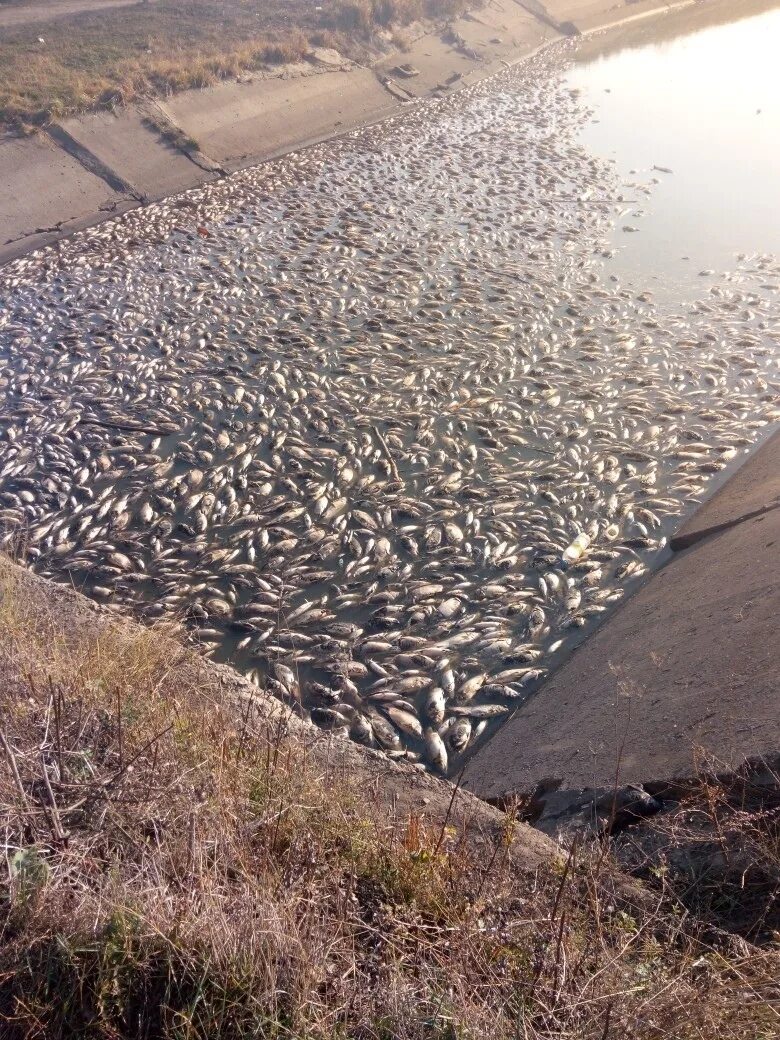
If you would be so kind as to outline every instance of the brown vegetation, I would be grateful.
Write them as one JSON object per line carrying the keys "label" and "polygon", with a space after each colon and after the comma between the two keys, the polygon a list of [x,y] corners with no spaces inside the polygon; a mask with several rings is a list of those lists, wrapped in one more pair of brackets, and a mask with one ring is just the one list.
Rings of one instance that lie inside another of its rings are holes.
{"label": "brown vegetation", "polygon": [[434,826],[415,813],[393,819],[334,766],[329,770],[283,727],[264,731],[193,682],[166,636],[128,626],[74,629],[54,599],[50,612],[19,592],[17,572],[6,565],[0,573],[1,806],[5,854],[0,886],[0,1034],[5,1038],[337,1038],[623,1038],[776,1037],[778,1012],[771,999],[780,959],[772,948],[715,949],[660,888],[633,901],[606,848],[577,853],[530,873],[513,866],[511,817],[491,849],[472,844],[443,820]]}
{"label": "brown vegetation", "polygon": [[625,832],[614,845],[619,860],[636,875],[650,880],[662,878],[668,894],[698,919],[759,942],[780,943],[780,753],[773,758],[750,761],[735,773],[704,755],[698,765],[696,776],[684,784],[672,785],[664,792],[664,810],[641,827]]}
{"label": "brown vegetation", "polygon": [[0,30],[0,122],[19,127],[39,124],[84,110],[118,106],[147,95],[163,95],[189,88],[198,88],[266,66],[301,61],[313,46],[331,46],[356,59],[363,59],[375,28],[391,26],[400,27],[419,17],[444,18],[464,8],[464,0],[341,0],[319,7],[296,0],[225,0],[217,5],[206,0],[156,0],[153,4],[98,10],[60,19]]}
{"label": "brown vegetation", "polygon": [[478,2],[469,4],[463,0],[336,0],[326,17],[334,27],[352,32],[356,31],[367,34],[375,27],[404,26],[421,19],[438,20],[454,17],[470,6],[474,7],[481,6]]}

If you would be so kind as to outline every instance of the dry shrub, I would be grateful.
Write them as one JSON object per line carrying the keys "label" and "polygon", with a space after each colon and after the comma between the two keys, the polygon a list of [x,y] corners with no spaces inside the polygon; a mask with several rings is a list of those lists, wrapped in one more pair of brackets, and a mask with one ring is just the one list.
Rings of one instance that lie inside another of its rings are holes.
{"label": "dry shrub", "polygon": [[659,898],[634,900],[604,851],[578,853],[529,875],[512,868],[512,818],[491,851],[420,817],[389,818],[334,765],[326,768],[285,726],[258,728],[251,715],[221,701],[217,684],[190,668],[168,633],[97,623],[89,633],[73,628],[54,591],[49,606],[18,593],[16,571],[5,565],[0,582],[0,734],[0,812],[5,853],[0,882],[0,1034],[4,1039],[125,1038],[384,1038],[396,1040],[503,1040],[656,1038],[769,1037],[777,1016],[770,1000],[779,960],[771,950],[747,950],[739,958],[705,944]]}
{"label": "dry shrub", "polygon": [[405,52],[409,50],[411,46],[411,38],[408,32],[403,29],[398,29],[393,32],[392,39],[392,43],[395,48],[402,52]]}
{"label": "dry shrub", "polygon": [[302,60],[310,49],[310,45],[306,36],[301,31],[294,30],[280,39],[267,44],[257,52],[261,61],[273,64],[281,64],[297,62]]}
{"label": "dry shrub", "polygon": [[329,16],[333,25],[346,31],[368,35],[377,26],[386,27],[392,25],[403,26],[422,18],[438,19],[462,12],[467,6],[464,0],[337,0],[336,4],[332,7]]}
{"label": "dry shrub", "polygon": [[374,12],[371,0],[337,0],[330,11],[330,17],[334,26],[347,32],[359,33],[364,35],[368,34],[374,22]]}
{"label": "dry shrub", "polygon": [[736,773],[708,757],[701,756],[696,774],[676,791],[667,792],[667,808],[634,833],[629,833],[615,845],[621,860],[638,875],[652,881],[662,880],[670,897],[700,920],[760,942],[780,941],[780,754],[746,763]]}
{"label": "dry shrub", "polygon": [[374,0],[374,19],[378,24],[386,26],[395,23],[404,25],[416,20],[423,16],[424,12],[423,0]]}
{"label": "dry shrub", "polygon": [[342,38],[337,34],[328,29],[324,29],[313,33],[309,36],[310,42],[313,47],[330,48],[338,50],[343,46]]}

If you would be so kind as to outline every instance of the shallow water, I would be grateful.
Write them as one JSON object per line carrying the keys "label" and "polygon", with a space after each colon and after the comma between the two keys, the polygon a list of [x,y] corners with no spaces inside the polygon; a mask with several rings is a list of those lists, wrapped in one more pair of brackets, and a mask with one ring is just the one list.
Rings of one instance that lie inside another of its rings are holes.
{"label": "shallow water", "polygon": [[780,326],[774,289],[780,266],[770,255],[747,256],[714,281],[701,282],[690,305],[670,294],[656,305],[641,278],[628,291],[610,279],[610,241],[619,197],[641,185],[654,199],[650,176],[624,178],[579,144],[588,113],[560,77],[565,47],[452,98],[410,108],[402,117],[135,212],[8,266],[0,275],[0,523],[36,570],[146,619],[174,618],[214,657],[231,662],[328,725],[444,771],[443,747],[452,769],[509,712],[663,557],[666,535],[769,429],[780,413]]}
{"label": "shallow water", "polygon": [[[610,239],[619,252],[608,269],[623,280],[651,284],[667,297],[701,291],[701,271],[721,272],[732,268],[736,253],[780,252],[780,76],[777,63],[780,40],[780,8],[724,24],[708,25],[730,9],[743,10],[738,3],[688,10],[590,38],[579,47],[567,80],[595,110],[580,139],[590,152],[615,162],[618,173],[629,180],[659,178],[651,197],[626,192],[627,203]],[[655,170],[656,165],[673,170],[671,175]],[[624,224],[638,228],[636,232],[623,232]]]}

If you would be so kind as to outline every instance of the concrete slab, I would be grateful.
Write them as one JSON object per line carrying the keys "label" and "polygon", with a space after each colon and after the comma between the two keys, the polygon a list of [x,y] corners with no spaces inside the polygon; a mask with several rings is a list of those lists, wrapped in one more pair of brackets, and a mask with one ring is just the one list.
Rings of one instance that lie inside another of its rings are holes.
{"label": "concrete slab", "polygon": [[85,170],[77,161],[56,146],[44,135],[20,139],[6,139],[0,143],[0,259],[12,252],[15,244],[23,239],[28,250],[45,241],[54,226],[74,225],[104,210],[108,212],[125,202],[123,196],[111,190],[104,181]]}
{"label": "concrete slab", "polygon": [[506,61],[512,62],[535,49],[545,42],[558,37],[554,29],[537,18],[515,0],[495,0],[490,4],[463,16],[453,23],[453,29],[462,39],[467,47],[475,52],[486,63]]}
{"label": "concrete slab", "polygon": [[742,518],[769,508],[780,506],[780,429],[751,456],[731,478],[698,508],[696,512],[675,534],[671,543],[673,548],[682,548],[712,529],[737,522]]}
{"label": "concrete slab", "polygon": [[697,747],[705,748],[726,769],[737,765],[746,756],[765,754],[780,749],[780,661],[777,620],[780,615],[780,509],[709,538],[675,557],[646,584],[554,674],[548,683],[467,763],[464,785],[479,796],[493,799],[509,792],[531,792],[544,778],[559,781],[561,790],[610,787],[615,783],[638,783],[690,776]]}
{"label": "concrete slab", "polygon": [[398,105],[368,68],[329,72],[291,79],[268,79],[245,83],[225,83],[202,91],[188,92],[170,99],[165,105],[180,127],[197,141],[204,152],[224,165],[237,167],[315,142],[391,113]]}
{"label": "concrete slab", "polygon": [[111,113],[96,113],[62,121],[62,126],[77,141],[139,191],[150,198],[161,198],[201,184],[214,176],[199,167],[180,151],[164,140],[158,132],[145,124],[142,113],[134,109],[127,109],[115,115]]}

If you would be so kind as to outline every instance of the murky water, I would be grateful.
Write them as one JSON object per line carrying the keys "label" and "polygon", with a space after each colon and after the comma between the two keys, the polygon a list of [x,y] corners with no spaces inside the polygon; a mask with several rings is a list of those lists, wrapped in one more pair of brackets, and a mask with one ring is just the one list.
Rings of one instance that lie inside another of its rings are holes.
{"label": "murky water", "polygon": [[[663,557],[667,535],[780,416],[780,321],[776,303],[780,266],[765,247],[697,285],[686,304],[671,290],[654,302],[652,264],[621,285],[612,278],[629,253],[614,255],[615,222],[660,220],[665,196],[649,170],[624,176],[587,148],[587,108],[560,75],[567,47],[456,96],[409,109],[401,118],[126,215],[5,268],[0,277],[0,524],[36,570],[146,619],[177,619],[208,654],[230,662],[324,725],[441,772],[454,768]],[[620,215],[633,191],[654,217]]]}
{"label": "murky water", "polygon": [[[618,252],[608,269],[620,278],[655,287],[669,297],[701,291],[701,272],[731,270],[737,253],[780,252],[780,76],[777,65],[780,42],[780,8],[724,24],[720,19],[745,12],[745,5],[715,3],[637,24],[589,39],[580,46],[567,80],[596,111],[581,139],[590,152],[614,161],[618,172],[629,180],[658,178],[650,196],[628,192],[611,240]],[[623,232],[624,225],[636,228],[636,232]]]}

